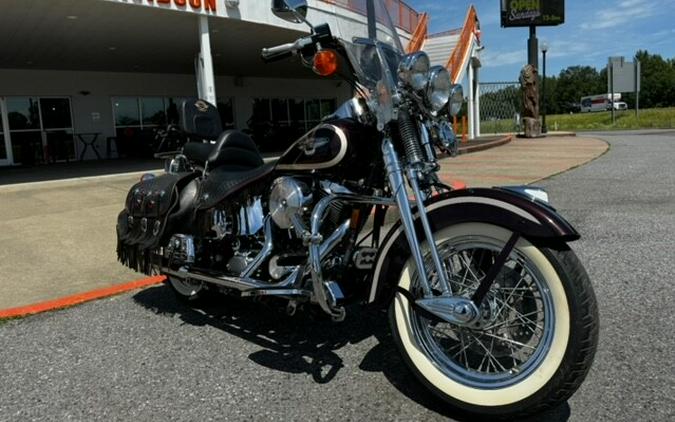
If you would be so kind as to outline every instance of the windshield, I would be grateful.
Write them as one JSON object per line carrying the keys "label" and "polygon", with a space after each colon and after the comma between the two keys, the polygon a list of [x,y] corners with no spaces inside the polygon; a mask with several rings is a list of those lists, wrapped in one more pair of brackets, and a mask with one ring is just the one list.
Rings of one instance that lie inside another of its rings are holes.
{"label": "windshield", "polygon": [[[377,82],[382,79],[382,65],[379,56],[384,55],[390,69],[397,67],[401,57],[404,53],[401,41],[395,28],[384,0],[332,0],[332,12],[337,19],[330,25],[334,35],[343,41],[361,83],[373,90]],[[380,55],[374,47],[376,44],[380,46]]]}
{"label": "windshield", "polygon": [[[403,54],[403,49],[401,41],[393,24],[388,10],[383,0],[333,0],[329,1],[335,5],[331,6],[333,14],[337,17],[336,24],[330,26],[336,36],[344,41],[351,42],[357,38],[364,38],[378,41],[388,45]],[[369,28],[369,21],[375,21],[375,31]],[[391,3],[393,8],[399,6],[395,3]]]}
{"label": "windshield", "polygon": [[371,107],[376,113],[378,121],[378,126],[384,125],[393,118],[393,98],[396,88],[398,65],[404,52],[401,41],[383,0],[333,0],[332,12],[336,18],[331,27],[334,35],[342,41],[360,83],[371,92]]}

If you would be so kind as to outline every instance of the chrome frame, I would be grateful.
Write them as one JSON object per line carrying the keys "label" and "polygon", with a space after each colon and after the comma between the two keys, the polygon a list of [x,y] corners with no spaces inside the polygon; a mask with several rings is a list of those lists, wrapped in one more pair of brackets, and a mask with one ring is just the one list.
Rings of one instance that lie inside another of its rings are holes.
{"label": "chrome frame", "polygon": [[263,247],[256,257],[254,259],[242,272],[240,276],[245,279],[250,277],[262,264],[271,254],[274,245],[273,240],[271,223],[269,215],[265,220],[264,231],[264,242]]}
{"label": "chrome frame", "polygon": [[[324,241],[320,231],[320,227],[331,202],[339,200],[354,203],[395,206],[396,202],[390,198],[362,195],[352,193],[342,192],[332,194],[319,200],[312,212],[310,220],[310,231],[304,233],[303,238],[309,245],[309,268],[312,281],[312,288],[315,300],[326,313],[336,320],[343,320],[345,316],[345,311],[343,307],[338,305],[336,299],[340,295],[335,290],[337,286],[334,282],[324,280],[322,270],[321,261],[330,250],[337,245],[349,228],[350,221],[348,220],[339,227],[336,232]],[[337,232],[343,233],[339,236],[335,236]]]}

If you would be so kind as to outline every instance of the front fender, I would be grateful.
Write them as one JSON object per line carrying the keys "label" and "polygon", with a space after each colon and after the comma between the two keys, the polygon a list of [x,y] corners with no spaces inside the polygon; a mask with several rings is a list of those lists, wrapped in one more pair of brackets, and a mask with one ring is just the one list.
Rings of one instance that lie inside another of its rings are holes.
{"label": "front fender", "polygon": [[[553,208],[543,203],[505,189],[475,188],[454,191],[433,197],[425,203],[430,225],[433,232],[450,225],[469,222],[479,222],[496,225],[518,233],[534,242],[552,244],[577,240],[581,235]],[[408,243],[400,219],[385,236],[376,258],[368,303],[388,303],[395,289],[398,278],[410,254]],[[414,216],[418,239],[425,239],[418,214]]]}

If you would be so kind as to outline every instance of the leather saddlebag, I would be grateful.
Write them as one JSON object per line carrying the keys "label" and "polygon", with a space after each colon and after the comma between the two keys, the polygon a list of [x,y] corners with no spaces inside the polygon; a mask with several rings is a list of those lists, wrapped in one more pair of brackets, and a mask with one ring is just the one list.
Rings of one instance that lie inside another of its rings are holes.
{"label": "leather saddlebag", "polygon": [[179,191],[191,180],[196,177],[198,173],[181,173],[177,174],[164,174],[151,179],[139,182],[132,187],[127,196],[124,210],[119,213],[117,224],[117,252],[118,260],[130,268],[146,274],[151,274],[154,252],[157,247],[166,243],[171,234],[167,227],[170,215],[178,210],[179,202]]}

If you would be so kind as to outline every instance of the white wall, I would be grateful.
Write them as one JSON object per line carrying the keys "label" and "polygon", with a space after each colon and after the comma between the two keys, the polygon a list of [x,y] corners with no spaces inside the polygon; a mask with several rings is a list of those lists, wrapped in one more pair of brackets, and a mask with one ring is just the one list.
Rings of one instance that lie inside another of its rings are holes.
{"label": "white wall", "polygon": [[[295,24],[287,22],[275,16],[271,11],[271,0],[239,0],[239,4],[234,7],[226,7],[226,2],[222,0],[216,0],[216,13],[206,12],[204,7],[196,9],[188,5],[183,7],[177,6],[173,0],[167,4],[159,3],[155,1],[141,0],[102,0],[110,2],[119,3],[131,6],[139,6],[173,10],[180,13],[196,13],[216,17],[227,18],[272,25],[286,28],[290,27],[294,29],[308,31],[308,27],[303,24]],[[342,7],[320,0],[308,0],[309,8],[307,18],[312,24],[328,23],[334,32],[340,30],[350,38],[356,33],[363,37],[366,32],[365,16],[352,12]],[[412,35],[397,27],[404,49]]]}
{"label": "white wall", "polygon": [[[0,96],[66,96],[71,98],[73,111],[73,124],[76,132],[101,132],[97,146],[101,153],[105,153],[105,139],[109,136],[115,136],[111,96],[143,96],[188,97],[197,96],[195,75],[90,72],[72,71],[7,69],[0,69]],[[250,117],[252,98],[258,97],[269,98],[279,97],[312,98],[338,98],[338,104],[351,96],[351,89],[348,84],[330,80],[252,78],[244,77],[240,79],[241,86],[236,86],[233,76],[216,76],[216,90],[218,97],[234,97],[237,127],[241,129],[246,127],[246,121]],[[93,120],[92,113],[100,113],[100,120]],[[94,153],[88,149],[87,158],[95,158]],[[88,91],[89,95],[83,95],[81,91]]]}

